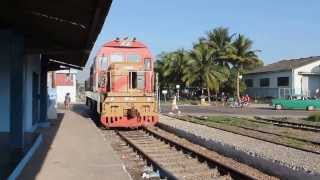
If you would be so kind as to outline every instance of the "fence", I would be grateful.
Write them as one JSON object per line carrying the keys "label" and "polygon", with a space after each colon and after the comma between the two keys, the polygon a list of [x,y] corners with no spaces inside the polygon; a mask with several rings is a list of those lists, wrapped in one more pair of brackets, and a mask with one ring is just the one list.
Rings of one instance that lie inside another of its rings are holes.
{"label": "fence", "polygon": [[249,96],[259,98],[286,98],[293,95],[297,95],[310,96],[310,92],[308,91],[302,91],[301,89],[289,88],[247,88],[246,92]]}

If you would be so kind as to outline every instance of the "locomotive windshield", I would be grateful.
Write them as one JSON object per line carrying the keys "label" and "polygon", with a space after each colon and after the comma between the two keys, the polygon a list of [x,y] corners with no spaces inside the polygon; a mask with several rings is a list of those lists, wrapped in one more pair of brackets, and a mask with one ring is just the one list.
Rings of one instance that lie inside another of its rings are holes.
{"label": "locomotive windshield", "polygon": [[138,63],[139,62],[141,58],[140,55],[134,54],[130,54],[128,55],[127,56],[127,61],[130,62]]}
{"label": "locomotive windshield", "polygon": [[110,59],[111,63],[118,62],[123,62],[124,61],[124,57],[123,54],[118,53],[116,54],[111,54],[111,55]]}
{"label": "locomotive windshield", "polygon": [[107,70],[108,68],[108,63],[109,59],[108,56],[102,56],[97,59],[100,61],[100,66],[101,70]]}
{"label": "locomotive windshield", "polygon": [[151,68],[151,59],[148,59],[148,58],[144,60],[144,66],[145,70],[150,70]]}

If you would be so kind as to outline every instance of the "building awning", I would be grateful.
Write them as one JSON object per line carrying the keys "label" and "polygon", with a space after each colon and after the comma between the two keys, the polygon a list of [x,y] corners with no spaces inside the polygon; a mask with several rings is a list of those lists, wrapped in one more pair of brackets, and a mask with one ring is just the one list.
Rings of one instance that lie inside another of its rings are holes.
{"label": "building awning", "polygon": [[73,65],[58,61],[50,59],[49,58],[48,65],[47,64],[48,68],[47,70],[50,71],[54,71],[68,69],[72,68],[73,69],[82,70],[83,68],[79,66]]}
{"label": "building awning", "polygon": [[9,28],[15,31],[23,33],[25,38],[25,45],[26,53],[41,53],[51,59],[72,65],[83,67],[88,59],[89,54],[100,31],[111,6],[112,0],[70,0],[64,1],[58,0],[54,1],[50,0],[30,0],[26,1],[14,0],[2,0],[0,8],[0,24],[1,28]]}

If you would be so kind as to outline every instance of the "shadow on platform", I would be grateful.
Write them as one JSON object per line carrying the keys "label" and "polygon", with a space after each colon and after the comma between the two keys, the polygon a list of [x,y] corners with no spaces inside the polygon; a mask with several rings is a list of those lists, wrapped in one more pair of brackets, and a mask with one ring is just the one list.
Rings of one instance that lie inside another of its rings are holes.
{"label": "shadow on platform", "polygon": [[95,112],[90,111],[89,107],[88,107],[84,104],[75,104],[73,105],[72,106],[72,111],[84,117],[85,118],[91,119],[95,124],[95,125],[100,128],[102,127],[102,123],[101,125],[99,118],[99,114],[97,113],[93,113]]}
{"label": "shadow on platform", "polygon": [[25,180],[31,180],[36,179],[36,177],[39,171],[40,171],[48,152],[50,149],[51,145],[54,140],[59,129],[62,121],[64,117],[64,113],[58,113],[57,115],[57,119],[55,120],[51,120],[51,126],[48,128],[40,128],[36,130],[36,133],[39,134],[41,133],[43,136],[43,141],[38,150],[37,150],[29,163],[32,163],[32,166],[28,164],[25,168],[22,173],[23,177],[19,177],[18,179]]}
{"label": "shadow on platform", "polygon": [[[0,133],[0,179],[4,179],[9,176],[12,171],[22,158],[24,154],[19,153],[15,153],[11,151],[10,146],[10,133]],[[24,151],[27,152],[30,148],[34,142],[37,136],[37,133],[25,133],[24,137],[25,147]]]}

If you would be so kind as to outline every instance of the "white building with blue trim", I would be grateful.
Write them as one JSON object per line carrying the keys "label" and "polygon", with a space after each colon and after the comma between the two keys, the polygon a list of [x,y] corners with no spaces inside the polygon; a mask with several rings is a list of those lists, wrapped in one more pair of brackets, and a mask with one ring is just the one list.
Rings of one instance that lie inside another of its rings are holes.
{"label": "white building with blue trim", "polygon": [[249,72],[244,75],[244,81],[247,86],[246,92],[249,96],[258,98],[262,98],[271,97],[269,98],[285,97],[289,95],[302,95],[311,97],[315,96],[317,89],[320,89],[320,56],[315,56],[311,57],[297,59],[284,60],[261,67],[256,69]]}

